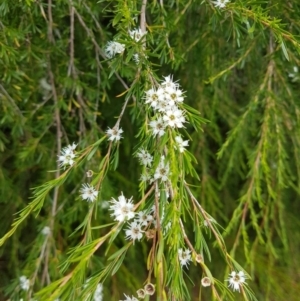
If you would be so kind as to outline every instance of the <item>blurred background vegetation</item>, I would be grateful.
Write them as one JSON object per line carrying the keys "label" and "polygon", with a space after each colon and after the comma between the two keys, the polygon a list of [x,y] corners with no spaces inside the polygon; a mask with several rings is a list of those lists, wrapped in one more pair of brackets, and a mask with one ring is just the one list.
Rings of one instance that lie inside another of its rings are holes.
{"label": "blurred background vegetation", "polygon": [[[186,128],[192,139],[189,149],[199,161],[196,169],[201,179],[200,185],[194,178],[189,180],[197,186],[197,196],[202,205],[224,228],[223,234],[229,251],[253,278],[249,283],[259,301],[299,300],[300,260],[300,196],[300,121],[299,56],[300,4],[295,1],[232,1],[223,10],[216,9],[211,1],[165,0],[161,1],[148,1],[146,16],[147,26],[147,48],[153,69],[160,78],[172,74],[186,92],[186,102],[209,120],[201,133]],[[127,0],[110,1],[66,0],[49,1],[41,0],[2,0],[0,6],[0,238],[8,231],[17,213],[29,203],[33,188],[54,178],[57,158],[57,121],[55,114],[60,113],[62,147],[75,141],[82,149],[102,137],[108,126],[113,126],[124,101],[124,96],[117,97],[126,90],[120,79],[110,70],[117,70],[123,82],[130,87],[137,67],[133,61],[126,61],[126,53],[112,63],[105,61],[102,52],[106,43],[116,35],[121,39],[138,19],[141,1]],[[17,284],[19,276],[32,273],[43,242],[41,231],[49,220],[53,196],[50,192],[39,215],[32,214],[0,248],[0,300],[7,300],[4,292],[11,292]],[[58,206],[48,268],[53,280],[60,276],[57,265],[80,240],[80,233],[69,236],[85,217],[86,204],[78,198],[78,191],[87,171],[98,165],[107,148],[103,144],[88,163],[77,167],[59,190]],[[121,124],[126,134],[121,144],[118,168],[108,173],[101,194],[102,200],[108,200],[122,191],[138,200],[141,169],[136,159],[131,157],[139,140],[135,137],[139,128],[138,113],[143,94],[136,94],[137,102],[131,101]],[[107,300],[119,300],[124,292],[134,292],[147,275],[146,261],[149,244],[145,241],[131,249],[118,273],[105,282],[104,294]],[[211,238],[212,261],[206,263],[219,279],[227,278],[228,271]],[[192,279],[189,286],[193,300],[200,300],[199,294],[201,275],[198,268],[191,264],[187,273]],[[108,210],[100,203],[97,223],[104,224],[111,221]],[[95,271],[103,266],[104,254],[100,250],[89,268]],[[125,243],[121,237],[114,244],[115,251]],[[202,288],[202,300],[210,300],[210,295]],[[37,290],[43,285],[41,280],[36,283]]]}

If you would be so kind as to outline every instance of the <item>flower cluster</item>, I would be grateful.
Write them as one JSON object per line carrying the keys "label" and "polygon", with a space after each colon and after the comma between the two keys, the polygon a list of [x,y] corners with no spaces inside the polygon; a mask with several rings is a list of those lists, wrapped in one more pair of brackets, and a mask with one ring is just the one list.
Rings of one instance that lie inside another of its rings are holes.
{"label": "flower cluster", "polygon": [[227,280],[229,283],[228,287],[229,286],[234,291],[239,291],[240,293],[240,286],[241,286],[245,283],[246,277],[244,272],[243,271],[235,272],[237,271],[232,271],[229,275],[229,279]]}
{"label": "flower cluster", "polygon": [[[126,238],[135,241],[136,239],[140,240],[142,238],[146,228],[148,228],[153,222],[154,224],[154,219],[153,215],[150,214],[145,211],[141,211],[136,214],[137,217],[133,222],[129,223],[129,227],[125,230],[126,236]],[[141,228],[144,227],[143,229]]]}
{"label": "flower cluster", "polygon": [[[137,212],[133,221],[133,222],[129,223],[128,227],[125,231],[126,235],[126,238],[134,241],[136,240],[141,240],[144,233],[148,239],[152,239],[157,228],[156,209],[154,204],[150,210],[145,210]],[[162,212],[160,218],[160,226],[162,230],[164,235],[168,232],[172,225],[171,221],[165,221],[165,206],[162,206]],[[167,196],[168,198],[168,193]]]}
{"label": "flower cluster", "polygon": [[30,286],[30,280],[25,276],[21,276],[19,279],[20,282],[20,286],[22,290],[27,291],[29,290]]}
{"label": "flower cluster", "polygon": [[191,260],[191,250],[188,249],[184,250],[181,248],[178,251],[178,255],[181,266],[187,266],[188,264]]}
{"label": "flower cluster", "polygon": [[155,135],[162,136],[165,132],[165,128],[168,126],[172,128],[182,128],[184,123],[186,122],[184,114],[182,110],[177,106],[184,101],[183,91],[179,88],[179,84],[173,81],[172,76],[167,76],[163,82],[157,88],[153,87],[146,92],[145,99],[145,103],[150,105],[156,113],[155,119],[150,122],[149,124],[152,129],[154,137]]}
{"label": "flower cluster", "polygon": [[113,58],[116,54],[120,54],[124,52],[125,49],[125,45],[115,41],[109,41],[105,47],[105,53],[106,57],[111,58]]}
{"label": "flower cluster", "polygon": [[132,219],[135,215],[134,211],[133,210],[134,206],[132,202],[132,198],[131,198],[127,200],[124,196],[123,194],[118,197],[118,201],[113,198],[112,199],[110,202],[111,202],[111,205],[109,209],[113,211],[111,215],[112,216],[116,218],[114,219],[120,222],[124,222],[123,221]]}
{"label": "flower cluster", "polygon": [[76,156],[75,151],[77,144],[73,143],[72,145],[69,145],[61,150],[61,153],[58,160],[60,163],[60,167],[64,166],[65,167],[68,165],[72,166],[73,165],[75,161],[74,160]]}
{"label": "flower cluster", "polygon": [[224,8],[227,6],[225,5],[231,1],[229,0],[216,0],[218,1],[213,1],[213,3],[215,7]]}

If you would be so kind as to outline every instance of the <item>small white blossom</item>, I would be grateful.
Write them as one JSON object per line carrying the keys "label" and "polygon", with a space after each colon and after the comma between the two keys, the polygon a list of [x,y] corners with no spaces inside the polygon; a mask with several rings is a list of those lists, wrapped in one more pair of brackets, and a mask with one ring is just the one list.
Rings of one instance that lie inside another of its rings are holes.
{"label": "small white blossom", "polygon": [[154,178],[155,180],[160,179],[164,182],[168,180],[169,172],[170,172],[169,163],[166,163],[165,165],[164,158],[165,157],[162,157],[160,162],[157,167],[155,171]]}
{"label": "small white blossom", "polygon": [[140,60],[139,54],[137,53],[133,55],[133,61],[137,64],[139,64]]}
{"label": "small white blossom", "polygon": [[166,124],[163,120],[162,117],[158,117],[157,120],[152,120],[149,124],[152,129],[153,133],[154,136],[158,135],[159,137],[163,136],[165,132]]}
{"label": "small white blossom", "polygon": [[124,300],[119,300],[122,301],[138,301],[138,299],[132,296],[133,297],[130,297],[124,294],[124,296],[127,298]]}
{"label": "small white blossom", "polygon": [[143,236],[143,232],[141,228],[141,224],[140,224],[135,221],[134,221],[129,224],[129,228],[125,230],[126,235],[126,239],[134,240],[138,239],[139,241]]}
{"label": "small white blossom", "polygon": [[51,231],[50,227],[46,226],[42,229],[41,233],[46,236],[48,236],[51,232]]}
{"label": "small white blossom", "polygon": [[155,109],[159,107],[161,102],[163,102],[165,98],[164,94],[164,90],[162,88],[154,89],[156,88],[152,88],[146,91],[145,101],[146,99],[145,103],[148,104],[148,103]]}
{"label": "small white blossom", "polygon": [[216,7],[223,8],[227,6],[225,5],[231,1],[229,0],[216,0],[218,1],[213,1],[214,6]]}
{"label": "small white blossom", "polygon": [[40,86],[44,91],[44,92],[48,93],[46,92],[52,91],[52,86],[48,83],[46,78],[42,78],[41,80],[40,78],[39,84],[40,82]]}
{"label": "small white blossom", "polygon": [[163,234],[167,234],[167,233],[170,229],[172,225],[172,224],[170,220],[165,226],[163,230]]}
{"label": "small white blossom", "polygon": [[215,223],[216,222],[213,218],[210,218],[209,217],[207,222],[206,218],[203,223],[205,227],[208,227],[209,225],[208,221],[210,222],[211,223]]}
{"label": "small white blossom", "polygon": [[136,41],[138,42],[139,41],[143,38],[143,36],[147,34],[147,32],[143,32],[139,27],[138,29],[130,30],[129,33],[130,37]]}
{"label": "small white blossom", "polygon": [[136,221],[142,225],[140,226],[146,226],[153,221],[154,218],[153,217],[151,214],[147,214],[147,212],[145,211],[140,211],[137,213],[137,217]]}
{"label": "small white blossom", "polygon": [[173,108],[172,110],[168,110],[163,117],[163,119],[167,125],[168,125],[173,128],[175,127],[180,128],[182,128],[185,121],[185,116],[184,118],[182,110],[177,108]]}
{"label": "small white blossom", "polygon": [[137,154],[137,156],[139,159],[142,165],[149,166],[151,166],[152,160],[153,162],[153,157],[151,156],[149,152],[148,153],[145,149],[141,149]]}
{"label": "small white blossom", "polygon": [[229,279],[226,281],[229,281],[229,285],[228,286],[234,291],[239,291],[240,293],[240,287],[244,282],[245,284],[246,277],[243,271],[239,271],[238,274],[236,271],[232,271],[229,275]]}
{"label": "small white blossom", "polygon": [[103,299],[103,287],[102,283],[99,283],[96,288],[95,293],[94,291],[93,301],[102,301]]}
{"label": "small white blossom", "polygon": [[184,250],[180,248],[178,251],[178,254],[181,266],[187,266],[187,265],[191,259],[191,250],[188,249]]}
{"label": "small white blossom", "polygon": [[99,205],[101,209],[106,209],[110,207],[109,201],[105,200],[101,200],[103,201],[99,202]]}
{"label": "small white blossom", "polygon": [[178,108],[173,104],[175,103],[166,99],[168,98],[164,97],[164,100],[159,102],[158,107],[157,105],[157,110],[162,113],[167,113],[165,112]]}
{"label": "small white blossom", "polygon": [[147,173],[145,173],[141,175],[140,179],[142,182],[146,182],[151,181],[151,176]]}
{"label": "small white blossom", "polygon": [[166,91],[165,96],[166,101],[168,102],[170,106],[173,106],[178,103],[182,103],[184,100],[183,94],[182,90],[178,89],[170,88],[166,88],[165,91]]}
{"label": "small white blossom", "polygon": [[165,79],[161,84],[161,86],[165,88],[170,88],[177,89],[179,86],[179,84],[175,82],[173,82],[173,78],[172,75],[170,75],[163,78]]}
{"label": "small white blossom", "polygon": [[94,187],[89,184],[82,184],[82,188],[80,190],[81,196],[83,200],[87,200],[87,202],[94,202],[96,199],[98,195],[98,191],[96,191]]}
{"label": "small white blossom", "polygon": [[181,153],[185,151],[185,147],[188,146],[189,141],[188,140],[184,141],[183,140],[181,136],[176,136],[175,139],[176,142],[180,152],[181,152]]}
{"label": "small white blossom", "polygon": [[58,160],[61,163],[59,164],[62,168],[62,166],[66,167],[68,165],[72,166],[74,163],[75,162],[74,159],[76,157],[75,150],[77,146],[78,145],[74,143],[71,145],[69,145],[61,150],[61,153]]}
{"label": "small white blossom", "polygon": [[112,58],[117,54],[123,53],[123,52],[125,49],[125,45],[117,42],[115,41],[109,41],[106,46],[105,49],[105,53],[108,58]]}
{"label": "small white blossom", "polygon": [[127,220],[132,219],[135,215],[133,211],[134,206],[132,202],[132,198],[127,201],[123,194],[118,197],[118,201],[113,198],[112,197],[111,205],[109,210],[113,210],[114,212],[110,215],[113,216],[114,216],[116,221],[122,222],[125,220]]}
{"label": "small white blossom", "polygon": [[22,290],[27,291],[29,290],[30,286],[30,282],[29,278],[28,280],[26,276],[22,276],[19,278],[20,282],[20,286]]}
{"label": "small white blossom", "polygon": [[116,128],[118,129],[114,128],[108,128],[108,130],[106,132],[109,137],[108,140],[111,141],[119,141],[122,137],[121,135],[123,132],[122,128]]}

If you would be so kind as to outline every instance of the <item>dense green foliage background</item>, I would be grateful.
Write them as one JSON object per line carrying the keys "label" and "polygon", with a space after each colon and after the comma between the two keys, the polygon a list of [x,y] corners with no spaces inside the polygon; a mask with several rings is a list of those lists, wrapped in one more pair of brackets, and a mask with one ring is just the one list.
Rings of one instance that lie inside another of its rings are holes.
{"label": "dense green foliage background", "polygon": [[[116,167],[108,172],[101,191],[101,198],[106,201],[122,192],[138,200],[141,169],[133,154],[139,141],[138,134],[147,74],[151,69],[159,78],[172,74],[186,92],[186,103],[200,112],[209,122],[203,125],[203,132],[197,132],[189,125],[186,129],[192,140],[189,149],[199,162],[195,167],[201,180],[189,179],[201,204],[221,225],[228,250],[253,278],[249,283],[258,300],[275,301],[298,300],[300,269],[299,192],[300,186],[300,145],[299,56],[300,4],[295,1],[233,1],[223,9],[216,9],[211,1],[166,1],[148,1],[146,13],[148,60],[141,65],[141,74],[121,123],[125,135],[119,146],[119,158]],[[138,26],[141,1],[128,0],[108,1],[69,0],[46,1],[40,0],[32,1],[2,0],[0,4],[0,223],[0,237],[4,236],[10,229],[16,214],[28,204],[32,195],[31,189],[57,177],[57,149],[76,141],[82,150],[101,138],[108,126],[113,126],[124,102],[124,91],[134,82],[137,67],[131,58],[136,46],[126,39],[128,29]],[[57,264],[67,257],[67,252],[83,238],[80,231],[70,236],[85,218],[87,205],[78,198],[78,191],[89,169],[96,170],[107,149],[105,142],[97,150],[91,159],[76,167],[63,185],[48,194],[40,211],[30,214],[0,249],[0,300],[6,300],[5,293],[10,294],[17,285],[19,276],[34,271],[43,241],[40,231],[51,219],[52,204],[56,192],[58,202],[47,268],[53,280],[61,276]],[[131,249],[117,274],[104,283],[106,300],[119,300],[125,292],[134,292],[139,286],[139,281],[147,276],[146,263],[148,243],[144,241]],[[111,61],[106,61],[103,52],[106,43],[116,36],[133,49]],[[228,269],[211,239],[212,262],[205,262],[220,280],[227,278]],[[193,300],[198,300],[201,275],[192,263],[187,273],[193,280],[189,287]],[[99,204],[97,222],[102,225],[111,222],[109,211]],[[97,270],[104,266],[104,251],[99,251],[88,269]],[[45,283],[43,265],[37,275],[36,290],[40,289]],[[122,246],[125,239],[120,238],[112,245],[115,251]],[[201,300],[210,300],[210,294],[204,291]]]}

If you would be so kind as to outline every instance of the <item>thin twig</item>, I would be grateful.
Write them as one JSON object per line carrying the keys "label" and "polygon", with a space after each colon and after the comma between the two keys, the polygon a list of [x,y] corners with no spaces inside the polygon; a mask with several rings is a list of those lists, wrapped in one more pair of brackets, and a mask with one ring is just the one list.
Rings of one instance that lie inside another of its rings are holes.
{"label": "thin twig", "polygon": [[185,229],[183,223],[181,219],[179,219],[179,222],[181,229],[184,239],[189,247],[193,252],[193,253],[197,254],[197,253],[192,244],[188,238],[187,233],[186,235]]}
{"label": "thin twig", "polygon": [[[104,59],[106,59],[105,55],[103,51],[99,46],[95,39],[93,32],[89,29],[81,16],[75,8],[74,7],[74,11],[80,23],[86,31],[88,35],[91,39],[94,46],[100,56]],[[116,71],[115,74],[118,79],[122,84],[124,87],[124,88],[128,90],[129,88],[128,86],[125,82]],[[103,67],[98,59],[97,62],[98,65],[99,63],[99,67],[102,71]]]}
{"label": "thin twig", "polygon": [[[68,76],[72,76],[75,81],[78,79],[78,75],[76,69],[74,61],[74,12],[75,8],[74,8],[72,0],[69,0],[70,8],[70,58],[68,70]],[[83,109],[86,107],[83,99],[81,91],[79,91],[76,94],[77,99],[80,105],[79,110],[80,134],[82,135],[84,134],[86,130],[83,115]],[[74,87],[73,86],[73,90],[72,95],[74,91]]]}
{"label": "thin twig", "polygon": [[[23,118],[24,118],[24,117],[21,111],[17,105],[16,104],[14,100],[9,94],[6,90],[2,85],[3,84],[0,84],[0,88],[2,92],[10,102],[13,107],[18,114],[19,115]],[[1,93],[0,96],[1,98]]]}
{"label": "thin twig", "polygon": [[226,247],[220,238],[218,234],[212,225],[211,221],[210,220],[207,216],[207,214],[206,212],[196,199],[188,186],[186,182],[185,181],[184,185],[192,201],[196,206],[201,213],[203,217],[206,221],[209,227],[214,234],[215,237],[221,249],[223,250],[225,256],[226,255],[227,257],[227,252]]}
{"label": "thin twig", "polygon": [[141,31],[144,33],[146,32],[146,10],[147,0],[143,0],[141,9],[140,24]]}

